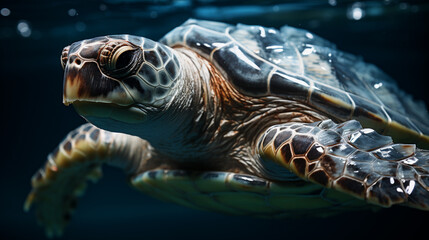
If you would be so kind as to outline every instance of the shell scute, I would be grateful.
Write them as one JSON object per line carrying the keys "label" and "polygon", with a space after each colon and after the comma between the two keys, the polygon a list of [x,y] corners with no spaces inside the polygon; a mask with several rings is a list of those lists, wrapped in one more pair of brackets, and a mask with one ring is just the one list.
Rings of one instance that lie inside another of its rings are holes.
{"label": "shell scute", "polygon": [[394,81],[374,65],[366,63],[359,57],[338,50],[335,45],[324,39],[307,31],[287,26],[282,27],[280,31],[272,28],[240,24],[236,25],[191,19],[165,36],[161,42],[171,46],[182,45],[196,51],[219,67],[225,78],[243,94],[256,97],[272,95],[302,102],[340,121],[356,119],[365,127],[372,128],[381,133],[391,134],[395,141],[414,142],[418,139],[419,146],[429,145],[429,138],[421,137],[421,133],[429,135],[429,127],[424,123],[429,116],[423,103],[414,101],[411,97],[399,89]]}
{"label": "shell scute", "polygon": [[270,81],[270,92],[279,96],[287,97],[291,99],[304,101],[307,97],[308,93],[308,89],[310,85],[309,81],[305,79],[298,79],[290,76],[283,72],[277,71],[272,74]]}
{"label": "shell scute", "polygon": [[221,47],[227,44],[231,41],[224,33],[220,33],[204,28],[194,27],[197,29],[191,29],[187,35],[185,41],[186,41],[186,45],[194,49],[198,49],[199,53],[208,56],[211,54],[214,49]]}
{"label": "shell scute", "polygon": [[238,90],[255,95],[267,95],[267,77],[272,68],[265,62],[258,59],[254,58],[249,54],[238,46],[236,45],[229,45],[214,52],[213,59],[222,66],[227,75],[227,77]]}

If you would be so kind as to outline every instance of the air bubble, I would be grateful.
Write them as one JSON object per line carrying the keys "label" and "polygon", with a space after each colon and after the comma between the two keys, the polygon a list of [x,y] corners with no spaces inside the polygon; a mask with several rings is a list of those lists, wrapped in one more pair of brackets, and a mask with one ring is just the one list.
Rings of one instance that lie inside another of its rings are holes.
{"label": "air bubble", "polygon": [[0,11],[0,14],[3,16],[9,16],[11,12],[10,9],[6,8],[2,8]]}
{"label": "air bubble", "polygon": [[78,15],[77,12],[77,10],[73,8],[72,8],[68,10],[68,15],[73,17],[74,16]]}
{"label": "air bubble", "polygon": [[362,19],[365,15],[365,11],[363,8],[363,4],[359,2],[355,2],[348,10],[347,13],[347,17],[350,19],[354,20],[358,20]]}
{"label": "air bubble", "polygon": [[30,36],[32,32],[32,31],[27,21],[21,20],[17,25],[17,29],[20,34],[22,37],[26,37],[26,38]]}

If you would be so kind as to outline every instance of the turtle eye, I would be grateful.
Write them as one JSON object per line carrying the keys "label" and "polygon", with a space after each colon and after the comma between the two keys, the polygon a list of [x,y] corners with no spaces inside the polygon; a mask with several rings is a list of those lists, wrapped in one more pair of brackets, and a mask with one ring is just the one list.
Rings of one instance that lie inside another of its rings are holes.
{"label": "turtle eye", "polygon": [[122,69],[130,65],[133,59],[134,53],[134,51],[132,50],[127,50],[123,52],[117,57],[117,58],[115,62],[115,67],[117,70]]}
{"label": "turtle eye", "polygon": [[62,51],[61,58],[61,64],[63,69],[65,69],[65,67],[67,63],[68,58],[68,54],[70,47],[71,46],[69,46],[65,47]]}
{"label": "turtle eye", "polygon": [[122,77],[131,73],[135,68],[138,62],[139,58],[139,52],[137,48],[128,45],[120,44],[113,42],[105,46],[101,52],[99,59],[100,65],[106,73],[115,77]]}

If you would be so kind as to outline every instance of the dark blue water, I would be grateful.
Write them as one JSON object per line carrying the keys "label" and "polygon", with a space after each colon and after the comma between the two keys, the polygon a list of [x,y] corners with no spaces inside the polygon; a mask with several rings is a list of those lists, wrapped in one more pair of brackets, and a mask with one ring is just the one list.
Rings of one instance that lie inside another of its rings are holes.
{"label": "dark blue water", "polygon": [[[62,71],[59,59],[62,48],[75,41],[100,35],[126,33],[149,37],[155,40],[190,17],[236,23],[257,24],[274,27],[279,27],[285,24],[308,29],[337,44],[340,49],[363,56],[366,61],[374,63],[398,81],[400,87],[428,104],[429,98],[427,83],[428,55],[427,46],[428,40],[429,4],[424,1],[384,1],[356,3],[352,1],[268,1],[267,5],[256,1],[189,1],[150,1],[124,0],[93,1],[1,1],[0,8],[1,132],[2,139],[0,161],[0,238],[5,239],[44,239],[43,229],[37,226],[33,211],[26,215],[22,210],[23,201],[30,190],[30,177],[44,162],[46,156],[68,132],[84,122],[71,108],[62,105]],[[105,168],[104,177],[97,185],[90,184],[87,193],[80,201],[76,212],[64,235],[64,239],[254,239],[266,237],[273,239],[291,239],[374,238],[395,239],[425,234],[429,223],[429,213],[405,208],[395,208],[376,212],[355,212],[325,219],[311,218],[301,219],[268,220],[245,217],[236,217],[198,211],[153,199],[138,192],[129,186],[124,175],[116,169]]]}

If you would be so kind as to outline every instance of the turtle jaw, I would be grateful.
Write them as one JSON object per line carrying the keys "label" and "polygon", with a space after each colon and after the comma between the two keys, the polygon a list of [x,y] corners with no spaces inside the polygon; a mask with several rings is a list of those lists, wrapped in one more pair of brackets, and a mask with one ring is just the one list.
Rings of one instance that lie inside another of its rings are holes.
{"label": "turtle jaw", "polygon": [[66,106],[76,101],[100,102],[103,103],[113,103],[122,106],[126,106],[134,104],[134,100],[122,83],[107,76],[100,71],[96,62],[86,61],[77,57],[65,67],[63,86],[63,102]]}
{"label": "turtle jaw", "polygon": [[146,110],[137,104],[125,86],[121,82],[114,80],[100,72],[95,62],[85,61],[78,59],[66,65],[65,69],[64,78],[63,103],[67,106],[72,104],[78,113],[85,118],[103,118],[112,119],[120,122],[129,123],[140,123],[144,121],[146,117]]}
{"label": "turtle jaw", "polygon": [[[145,110],[141,108],[136,105],[123,106],[112,103],[106,103],[83,101],[78,100],[73,102],[73,105],[76,111],[87,120],[94,119],[109,119],[117,122],[121,122],[131,124],[138,124],[146,121],[147,114],[146,114]],[[106,126],[98,126],[102,128],[106,128]]]}

